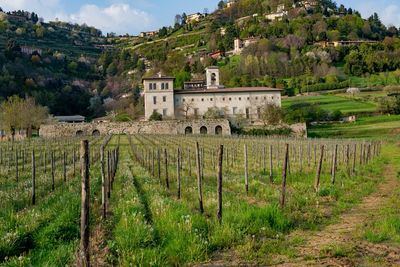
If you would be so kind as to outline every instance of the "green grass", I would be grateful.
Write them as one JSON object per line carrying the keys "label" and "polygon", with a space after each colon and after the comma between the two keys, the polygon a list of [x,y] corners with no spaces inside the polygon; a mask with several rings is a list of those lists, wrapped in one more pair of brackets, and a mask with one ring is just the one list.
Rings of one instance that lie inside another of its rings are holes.
{"label": "green grass", "polygon": [[385,137],[395,137],[399,136],[400,132],[400,115],[382,115],[384,116],[362,117],[358,118],[356,123],[339,123],[326,125],[310,126],[308,130],[309,137],[330,138],[372,138],[381,140]]}
{"label": "green grass", "polygon": [[[330,185],[329,160],[323,163],[323,172],[321,178],[321,189],[318,195],[313,190],[315,171],[314,158],[305,159],[302,173],[298,171],[299,163],[295,156],[299,143],[294,140],[280,141],[279,158],[282,157],[283,142],[291,142],[290,172],[287,182],[287,204],[283,210],[278,206],[282,181],[280,162],[277,157],[278,149],[274,150],[274,183],[270,183],[259,159],[261,147],[271,142],[277,149],[278,141],[266,139],[238,139],[232,138],[135,135],[132,139],[135,150],[131,147],[127,136],[121,136],[120,143],[121,159],[109,205],[110,211],[108,219],[104,224],[99,218],[100,170],[98,162],[91,167],[92,229],[104,228],[105,256],[94,253],[93,257],[103,257],[111,266],[180,266],[209,261],[215,253],[227,252],[226,259],[230,262],[232,253],[243,261],[266,265],[272,263],[276,253],[295,259],[297,253],[296,248],[305,242],[301,237],[287,238],[294,230],[318,230],[336,219],[343,211],[347,210],[373,191],[381,180],[383,160],[377,158],[371,164],[356,168],[358,175],[350,178],[340,160],[336,186]],[[7,259],[0,262],[0,266],[60,266],[73,265],[79,239],[79,179],[75,178],[44,198],[34,207],[28,206],[22,211],[16,211],[1,219],[0,232],[5,238],[0,239],[0,250]],[[223,142],[226,149],[225,156],[230,162],[224,160],[223,219],[220,225],[216,218],[217,205],[216,172],[212,166],[210,151]],[[165,167],[161,163],[161,180],[135,158],[135,154],[147,158],[148,152],[157,147],[168,148],[170,189],[165,188]],[[195,141],[199,141],[205,156],[203,188],[205,214],[201,214],[198,209],[197,186],[195,170],[194,149]],[[177,199],[175,153],[178,146],[183,147],[182,184],[182,199]],[[249,161],[249,192],[245,193],[243,166],[243,142],[248,143]],[[321,142],[331,149],[336,140],[311,141],[318,147]],[[188,170],[187,148],[191,149],[191,176]],[[116,147],[118,138],[114,136],[107,148]],[[341,149],[348,143],[341,142]],[[303,143],[306,153],[307,143]]]}
{"label": "green grass", "polygon": [[376,103],[372,102],[363,102],[357,99],[352,99],[347,97],[332,95],[321,95],[319,96],[302,96],[286,98],[282,99],[282,104],[283,108],[288,108],[290,105],[302,102],[307,103],[313,104],[317,104],[323,109],[330,112],[334,111],[339,110],[343,113],[348,114],[356,114],[370,112],[376,112],[378,107]]}
{"label": "green grass", "polygon": [[[292,231],[298,229],[319,229],[342,212],[360,201],[362,197],[371,193],[379,182],[382,162],[378,161],[369,166],[365,166],[359,176],[349,179],[344,172],[339,172],[338,183],[342,186],[332,187],[329,183],[329,174],[323,174],[320,196],[316,196],[312,188],[314,176],[308,173],[300,174],[294,171],[288,178],[289,192],[287,208],[283,211],[277,206],[279,202],[280,174],[273,185],[269,184],[256,162],[251,161],[250,183],[248,196],[244,191],[242,168],[240,164],[224,172],[224,198],[223,223],[219,225],[216,219],[216,186],[215,173],[208,162],[205,170],[204,185],[204,199],[205,215],[201,215],[198,210],[196,179],[194,172],[189,177],[185,167],[182,176],[182,200],[176,199],[175,166],[169,166],[169,172],[171,188],[167,191],[164,181],[152,176],[132,158],[132,152],[124,136],[121,140],[121,153],[123,160],[112,201],[114,217],[110,229],[112,236],[108,243],[112,251],[110,262],[114,265],[129,266],[134,265],[151,266],[176,266],[206,261],[210,259],[215,252],[231,250],[243,260],[266,264],[272,262],[274,254],[282,254],[292,257],[296,256],[295,247],[304,242],[300,239],[288,240],[284,237]],[[134,144],[144,148],[155,146],[169,147],[173,150],[177,143],[192,147],[194,140],[181,139],[172,137],[159,139],[142,136],[134,139]],[[214,140],[201,139],[207,149],[213,146]],[[319,210],[315,205],[318,198],[322,199]],[[229,145],[235,145],[235,141],[231,141]]]}

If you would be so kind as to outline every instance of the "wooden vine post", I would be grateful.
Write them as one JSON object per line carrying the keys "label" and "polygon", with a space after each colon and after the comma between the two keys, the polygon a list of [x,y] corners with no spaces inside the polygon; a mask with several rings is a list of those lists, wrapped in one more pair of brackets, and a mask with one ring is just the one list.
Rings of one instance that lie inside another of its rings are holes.
{"label": "wooden vine post", "polygon": [[36,203],[36,172],[35,153],[33,149],[32,151],[32,184],[32,200],[31,198],[32,205],[35,205]]}
{"label": "wooden vine post", "polygon": [[51,151],[51,171],[52,187],[52,191],[56,190],[55,189],[55,164],[54,155],[54,151]]}
{"label": "wooden vine post", "polygon": [[280,207],[283,208],[285,207],[286,199],[286,190],[287,172],[288,167],[289,151],[289,144],[286,144],[285,154],[283,167],[282,170],[283,170],[282,177],[282,186],[280,202]]}
{"label": "wooden vine post", "polygon": [[90,232],[89,223],[89,213],[90,193],[89,170],[89,146],[87,140],[81,141],[80,153],[81,175],[81,219],[80,234],[81,238],[80,243],[80,266],[85,267],[90,267],[89,241],[89,236]]}
{"label": "wooden vine post", "polygon": [[106,219],[107,213],[107,183],[105,169],[104,150],[104,146],[101,146],[100,155],[101,170],[102,184],[102,218],[105,219]]}
{"label": "wooden vine post", "polygon": [[332,185],[334,185],[336,181],[337,162],[338,145],[336,143],[335,147],[333,159],[332,174],[331,181]]}
{"label": "wooden vine post", "polygon": [[269,150],[269,158],[270,162],[269,175],[270,182],[273,183],[273,147],[271,143]]}
{"label": "wooden vine post", "polygon": [[222,223],[222,194],[223,188],[222,190],[223,184],[223,178],[222,174],[223,162],[223,153],[224,149],[223,145],[220,145],[218,155],[218,182],[217,180],[218,186],[217,190],[218,196],[218,203],[217,218],[220,224]]}
{"label": "wooden vine post", "polygon": [[323,160],[324,156],[324,145],[322,145],[321,148],[321,152],[319,161],[317,169],[315,182],[314,187],[315,190],[318,194],[320,187],[320,180],[322,169]]}
{"label": "wooden vine post", "polygon": [[248,172],[248,157],[247,144],[245,144],[244,147],[244,157],[245,173],[245,186],[246,194],[248,194],[249,188],[248,181],[249,183]]}
{"label": "wooden vine post", "polygon": [[177,150],[177,164],[176,168],[177,176],[177,198],[180,199],[181,197],[181,173],[180,175],[181,167],[181,150],[179,147]]}
{"label": "wooden vine post", "polygon": [[169,184],[168,169],[168,153],[166,147],[164,150],[164,156],[165,174],[166,188],[169,189]]}
{"label": "wooden vine post", "polygon": [[198,191],[198,196],[200,213],[204,213],[203,201],[202,190],[202,179],[201,170],[200,153],[199,144],[200,143],[196,142],[196,159],[197,173]]}

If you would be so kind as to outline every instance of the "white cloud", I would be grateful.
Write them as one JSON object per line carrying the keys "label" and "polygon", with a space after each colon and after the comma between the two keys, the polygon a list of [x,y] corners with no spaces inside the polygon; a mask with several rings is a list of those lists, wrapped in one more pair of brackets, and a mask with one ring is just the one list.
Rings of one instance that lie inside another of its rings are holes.
{"label": "white cloud", "polygon": [[152,23],[152,17],[147,13],[133,8],[126,4],[113,4],[105,8],[101,8],[95,5],[83,5],[78,12],[66,16],[61,14],[59,17],[62,21],[65,19],[72,22],[81,24],[86,23],[87,25],[94,26],[100,29],[104,32],[115,32],[119,34],[133,33],[149,29]]}
{"label": "white cloud", "polygon": [[0,5],[3,9],[8,11],[13,10],[23,10],[37,13],[40,16],[45,18],[49,18],[54,15],[54,10],[58,8],[60,4],[60,0],[0,0]]}
{"label": "white cloud", "polygon": [[21,9],[37,13],[38,15],[46,20],[53,20],[57,18],[64,21],[81,24],[85,23],[90,26],[93,26],[100,29],[105,33],[110,32],[115,32],[119,34],[134,33],[151,29],[153,25],[153,18],[147,13],[138,9],[133,8],[128,4],[115,3],[103,8],[92,4],[88,4],[81,6],[77,12],[69,14],[63,11],[61,0],[0,0],[0,7],[6,10],[17,10]]}
{"label": "white cloud", "polygon": [[385,8],[381,16],[382,21],[386,24],[389,25],[391,24],[396,26],[399,27],[400,27],[400,6],[398,5],[389,5],[389,6]]}

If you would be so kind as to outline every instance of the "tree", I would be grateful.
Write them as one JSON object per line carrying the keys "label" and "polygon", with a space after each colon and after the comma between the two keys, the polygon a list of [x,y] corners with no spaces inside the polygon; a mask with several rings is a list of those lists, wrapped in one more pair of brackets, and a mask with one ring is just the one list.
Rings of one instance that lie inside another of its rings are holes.
{"label": "tree", "polygon": [[263,109],[261,115],[261,119],[266,127],[266,125],[276,125],[280,123],[281,123],[283,115],[282,110],[280,107],[274,104],[266,104]]}
{"label": "tree", "polygon": [[224,9],[225,5],[225,2],[221,0],[218,4],[218,9],[220,10]]}
{"label": "tree", "polygon": [[182,113],[183,113],[186,120],[189,118],[189,114],[190,110],[192,110],[194,106],[194,103],[191,101],[185,101],[187,102],[183,102],[183,104],[177,109]]}
{"label": "tree", "polygon": [[34,98],[22,99],[17,96],[10,97],[0,105],[0,118],[1,126],[12,135],[12,140],[14,140],[16,131],[22,129],[26,130],[27,137],[31,137],[32,133],[32,129],[37,128],[48,118],[48,109],[36,104]]}
{"label": "tree", "polygon": [[220,110],[217,109],[219,108],[213,107],[212,108],[208,108],[208,109],[204,114],[204,118],[209,119],[217,119],[222,117],[221,114]]}

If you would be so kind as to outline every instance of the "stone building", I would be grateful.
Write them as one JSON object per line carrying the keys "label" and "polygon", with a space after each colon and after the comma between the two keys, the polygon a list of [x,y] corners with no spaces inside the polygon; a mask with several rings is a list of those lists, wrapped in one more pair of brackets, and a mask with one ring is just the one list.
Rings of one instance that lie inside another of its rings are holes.
{"label": "stone building", "polygon": [[206,69],[206,81],[200,81],[185,83],[184,89],[174,89],[174,77],[170,77],[159,75],[155,77],[147,78],[143,78],[145,103],[145,117],[147,121],[155,111],[167,119],[202,118],[207,111],[212,110],[227,118],[234,118],[240,114],[249,120],[254,121],[259,120],[263,108],[268,104],[272,104],[281,107],[281,89],[260,87],[225,88],[220,82],[220,75],[218,67],[210,67]]}

